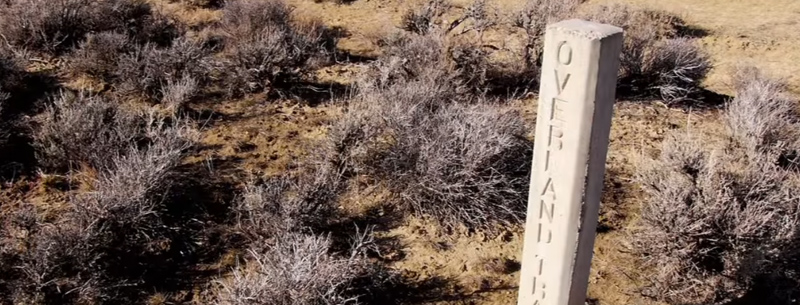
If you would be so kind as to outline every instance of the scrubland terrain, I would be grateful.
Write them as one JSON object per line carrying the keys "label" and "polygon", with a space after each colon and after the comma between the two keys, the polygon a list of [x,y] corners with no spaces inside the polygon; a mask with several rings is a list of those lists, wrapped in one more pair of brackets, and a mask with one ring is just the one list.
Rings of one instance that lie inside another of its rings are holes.
{"label": "scrubland terrain", "polygon": [[797,105],[800,65],[800,5],[792,1],[641,0],[609,1],[531,0],[441,1],[355,0],[350,1],[268,0],[0,0],[0,304],[515,304],[537,103],[541,39],[546,24],[570,17],[620,25],[626,30],[598,234],[587,302],[594,304],[793,304],[799,295],[800,208],[800,124]]}

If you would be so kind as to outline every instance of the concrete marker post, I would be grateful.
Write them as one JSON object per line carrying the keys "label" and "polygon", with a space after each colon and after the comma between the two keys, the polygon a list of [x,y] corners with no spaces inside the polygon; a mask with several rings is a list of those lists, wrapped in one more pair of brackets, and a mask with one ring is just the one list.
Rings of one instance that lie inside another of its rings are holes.
{"label": "concrete marker post", "polygon": [[533,165],[526,220],[518,305],[581,305],[585,302],[602,190],[605,166],[623,35],[622,28],[580,20],[568,20],[549,25],[546,31],[537,119]]}

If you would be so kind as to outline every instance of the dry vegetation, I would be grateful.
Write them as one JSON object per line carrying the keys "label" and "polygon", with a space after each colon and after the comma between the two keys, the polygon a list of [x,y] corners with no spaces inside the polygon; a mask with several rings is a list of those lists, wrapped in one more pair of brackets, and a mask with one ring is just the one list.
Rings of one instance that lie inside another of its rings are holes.
{"label": "dry vegetation", "polygon": [[702,132],[678,131],[664,142],[660,157],[643,165],[639,179],[650,195],[650,200],[643,206],[641,230],[634,235],[638,250],[656,270],[653,295],[671,302],[693,304],[719,303],[734,300],[755,288],[765,290],[777,305],[789,302],[796,282],[794,261],[798,254],[798,219],[800,203],[797,153],[798,149],[797,137],[800,127],[796,107],[797,101],[788,97],[782,84],[766,78],[753,68],[740,71],[736,81],[737,96],[726,106],[724,119],[730,130],[721,147],[715,147],[702,140]]}
{"label": "dry vegetation", "polygon": [[[201,172],[186,160],[207,148],[199,144],[206,123],[201,103],[228,103],[220,98],[316,104],[299,92],[298,87],[324,88],[313,75],[320,67],[351,63],[336,46],[337,31],[316,20],[299,17],[294,8],[278,0],[181,1],[181,5],[220,11],[220,19],[201,26],[187,26],[143,0],[0,0],[0,175],[3,185],[0,207],[0,304],[144,304],[165,293],[184,296],[164,301],[227,304],[326,304],[379,303],[387,288],[407,282],[386,266],[369,215],[349,215],[341,202],[364,188],[383,188],[389,194],[379,202],[379,210],[429,219],[441,225],[445,235],[462,231],[500,236],[505,227],[519,227],[524,218],[533,144],[526,122],[513,103],[523,93],[536,92],[545,24],[564,18],[577,17],[618,25],[626,30],[619,80],[620,94],[626,98],[663,100],[668,106],[706,106],[701,82],[711,67],[709,59],[675,15],[620,6],[586,6],[579,1],[533,0],[513,16],[500,16],[487,1],[476,1],[452,17],[453,5],[440,0],[406,11],[399,30],[376,41],[382,54],[361,64],[366,68],[333,104],[343,112],[332,116],[326,134],[307,145],[308,155],[277,176],[247,175],[238,171],[235,178],[216,176],[210,161]],[[798,285],[795,263],[798,257],[798,159],[800,124],[795,102],[780,83],[744,68],[736,79],[736,96],[725,105],[723,119],[729,128],[722,140],[709,142],[701,131],[677,131],[666,139],[659,157],[641,162],[636,178],[648,195],[633,242],[636,253],[651,271],[645,292],[653,298],[676,304],[707,304],[731,301],[753,291],[765,291],[774,296],[791,296]],[[492,56],[503,48],[487,45],[484,32],[517,28],[525,37],[512,64],[500,64]],[[76,79],[101,86],[77,90],[63,84]],[[222,187],[223,197],[206,193]]]}

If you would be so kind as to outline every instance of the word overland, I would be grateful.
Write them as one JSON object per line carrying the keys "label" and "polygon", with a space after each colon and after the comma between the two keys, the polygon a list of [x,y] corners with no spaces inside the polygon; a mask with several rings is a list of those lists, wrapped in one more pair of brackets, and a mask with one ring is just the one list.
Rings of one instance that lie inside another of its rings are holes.
{"label": "word overland", "polygon": [[622,30],[616,27],[579,20],[569,20],[549,25],[546,33],[536,131],[533,168],[529,195],[518,305],[583,305],[585,300],[604,174],[622,40]]}

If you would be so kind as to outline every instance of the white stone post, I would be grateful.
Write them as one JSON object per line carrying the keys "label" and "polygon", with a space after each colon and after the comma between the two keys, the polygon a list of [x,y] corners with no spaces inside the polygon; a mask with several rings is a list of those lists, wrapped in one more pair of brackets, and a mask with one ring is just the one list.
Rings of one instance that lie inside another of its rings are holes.
{"label": "white stone post", "polygon": [[580,20],[567,20],[548,26],[545,37],[541,82],[536,128],[533,167],[528,203],[518,301],[518,305],[584,305],[593,251],[605,165],[623,35],[621,28]]}

